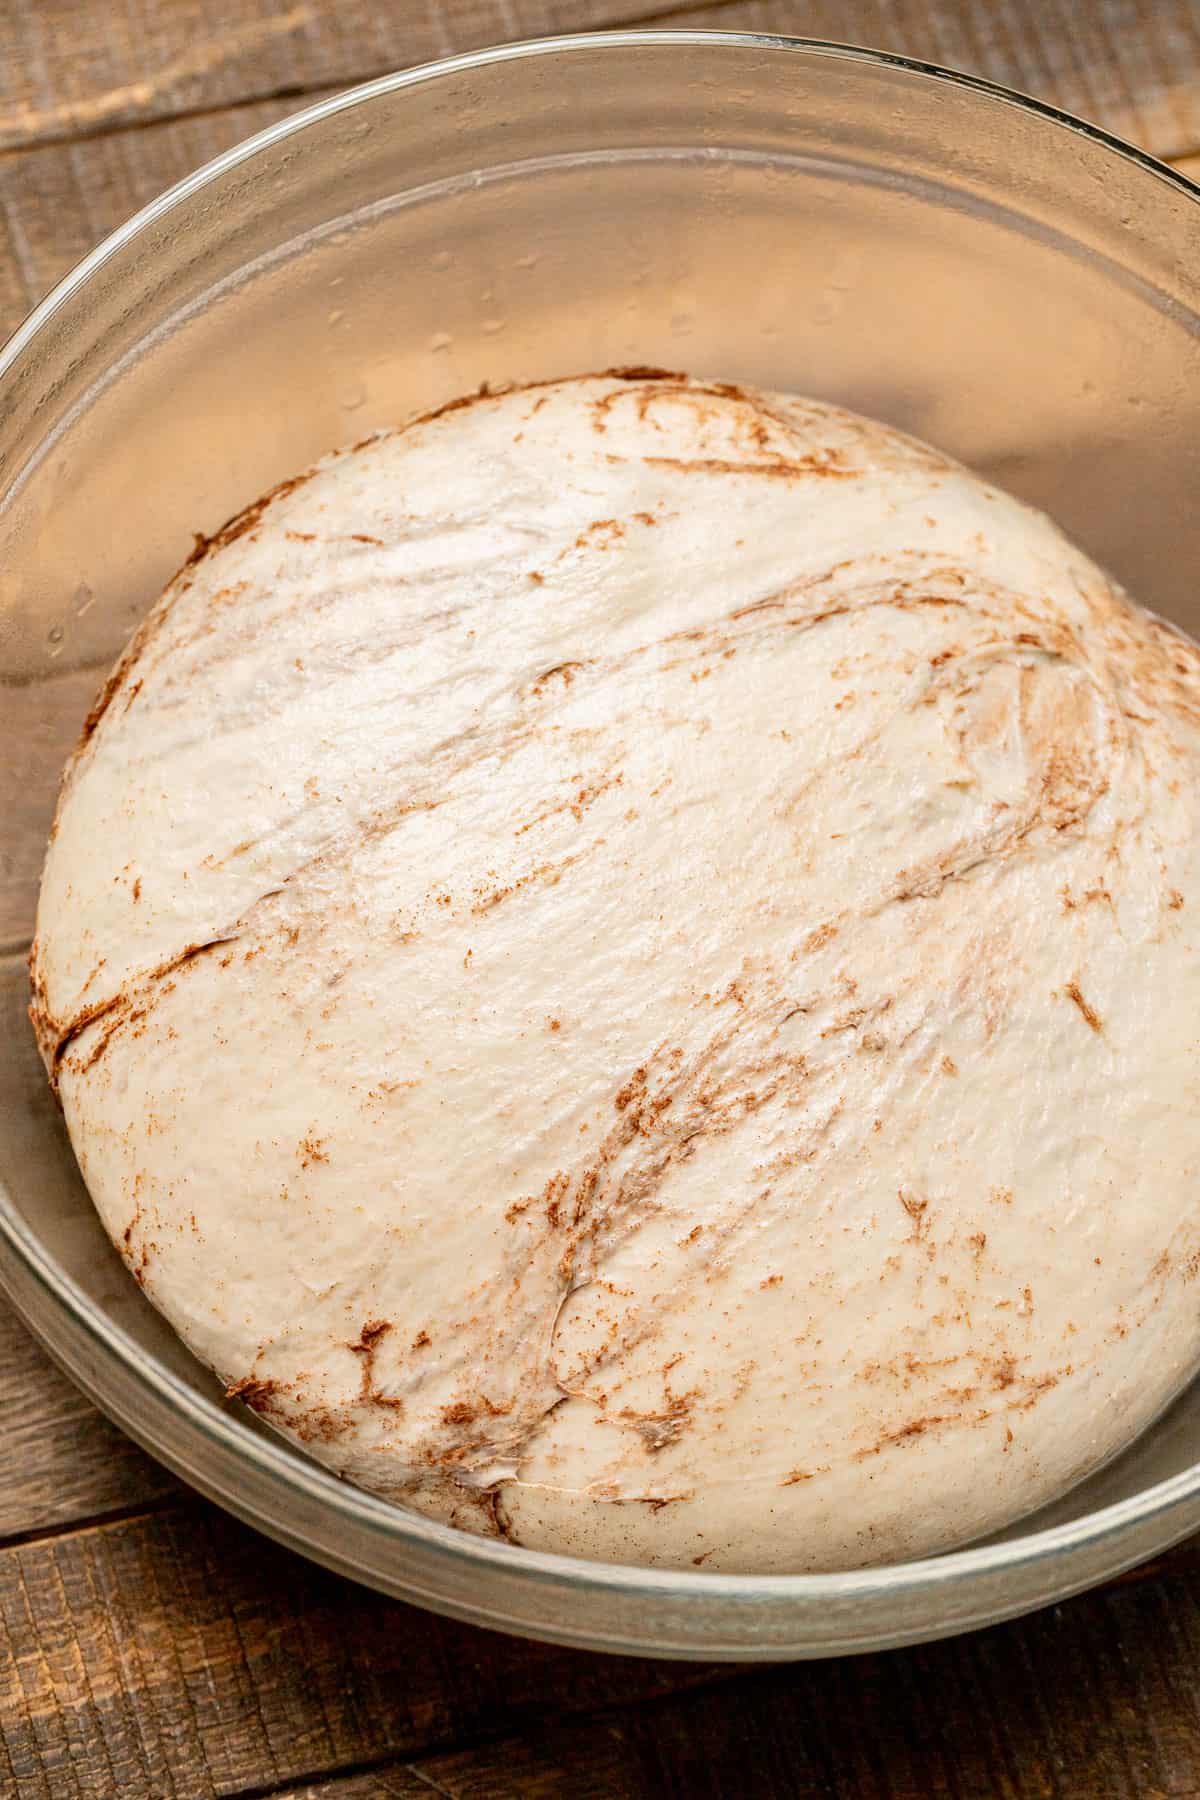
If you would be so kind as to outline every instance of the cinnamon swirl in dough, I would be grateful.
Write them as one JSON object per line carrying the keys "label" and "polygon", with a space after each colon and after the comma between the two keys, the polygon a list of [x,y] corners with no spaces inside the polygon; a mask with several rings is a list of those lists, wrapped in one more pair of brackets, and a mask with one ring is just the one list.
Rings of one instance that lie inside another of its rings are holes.
{"label": "cinnamon swirl in dough", "polygon": [[710,1570],[815,1571],[908,1558],[971,1539],[1050,1499],[1133,1438],[1191,1375],[1200,1352],[1198,1164],[1200,665],[1196,648],[1133,604],[1047,521],[923,445],[825,404],[634,369],[475,397],[333,455],[231,520],[175,577],[107,685],[67,772],[42,887],[33,969],[35,1024],[85,1178],[110,1235],[151,1299],[231,1391],[345,1477],[465,1529],[588,1557]]}

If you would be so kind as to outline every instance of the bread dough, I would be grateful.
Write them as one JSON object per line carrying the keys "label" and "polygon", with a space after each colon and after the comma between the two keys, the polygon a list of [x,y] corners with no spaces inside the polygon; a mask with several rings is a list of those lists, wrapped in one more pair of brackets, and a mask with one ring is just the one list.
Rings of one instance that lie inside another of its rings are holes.
{"label": "bread dough", "polygon": [[1198,1146],[1200,658],[1194,645],[1130,603],[1051,523],[927,448],[872,422],[805,400],[633,369],[478,397],[370,438],[280,487],[196,548],[108,681],[66,775],[40,896],[32,1012],[83,1173],[109,1233],[150,1298],[233,1393],[345,1477],[463,1528],[586,1557],[710,1570],[814,1571],[910,1558],[977,1537],[1051,1498],[1134,1438],[1194,1370],[1200,1345]]}

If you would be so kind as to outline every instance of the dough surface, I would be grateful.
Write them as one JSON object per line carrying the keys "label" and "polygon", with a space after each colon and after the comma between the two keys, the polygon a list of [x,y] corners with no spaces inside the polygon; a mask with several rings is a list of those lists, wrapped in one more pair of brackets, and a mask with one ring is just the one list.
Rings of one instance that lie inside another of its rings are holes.
{"label": "dough surface", "polygon": [[66,777],[41,889],[31,1011],[85,1179],[110,1235],[151,1299],[236,1395],[349,1479],[464,1528],[587,1557],[711,1570],[811,1571],[899,1560],[971,1540],[1051,1498],[1133,1438],[1190,1376],[1200,1355],[1198,1156],[1200,653],[1128,600],[1047,521],[920,444],[828,406],[636,369],[472,398],[331,457],[232,520],[175,577],[101,695]]}

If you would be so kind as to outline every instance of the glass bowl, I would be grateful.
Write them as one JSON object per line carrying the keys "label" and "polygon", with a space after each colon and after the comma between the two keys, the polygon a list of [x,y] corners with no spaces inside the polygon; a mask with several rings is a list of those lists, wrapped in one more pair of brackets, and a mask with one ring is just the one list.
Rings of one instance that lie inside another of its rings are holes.
{"label": "glass bowl", "polygon": [[919,1562],[839,1575],[748,1578],[591,1564],[461,1535],[338,1482],[230,1404],[144,1300],[101,1234],[44,1081],[25,1019],[25,944],[59,768],[98,684],[137,619],[193,544],[246,501],[341,441],[478,385],[644,362],[794,389],[850,404],[931,440],[1048,511],[1148,604],[1188,629],[1200,625],[1200,194],[1178,175],[1078,122],[984,83],[897,59],[828,45],[749,36],[653,32],[554,40],[461,58],[370,83],[267,130],[173,189],[104,243],[38,308],[0,356],[0,945],[0,1274],[11,1301],[66,1371],[141,1444],[202,1491],[282,1542],[378,1589],[490,1626],[603,1649],[711,1659],[783,1659],[881,1647],[959,1631],[1038,1606],[1109,1576],[1200,1526],[1200,1387],[1189,1392],[1124,1456],[1045,1512],[978,1546]]}

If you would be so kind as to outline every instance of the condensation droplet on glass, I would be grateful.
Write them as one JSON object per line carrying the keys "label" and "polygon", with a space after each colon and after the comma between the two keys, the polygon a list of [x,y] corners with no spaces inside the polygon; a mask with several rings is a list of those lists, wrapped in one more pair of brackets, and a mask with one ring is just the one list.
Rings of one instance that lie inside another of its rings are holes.
{"label": "condensation droplet on glass", "polygon": [[682,312],[673,315],[670,321],[670,329],[673,336],[680,337],[690,335],[695,325],[695,314],[688,312]]}
{"label": "condensation droplet on glass", "polygon": [[522,269],[530,269],[536,266],[540,259],[539,253],[534,252],[530,252],[517,258],[515,262],[515,266]]}
{"label": "condensation droplet on glass", "polygon": [[435,270],[442,271],[447,269],[452,265],[453,259],[452,253],[447,250],[441,250],[432,255],[432,266]]}
{"label": "condensation droplet on glass", "polygon": [[59,625],[51,626],[47,636],[47,640],[49,648],[49,655],[53,658],[61,654],[65,635],[63,627]]}
{"label": "condensation droplet on glass", "polygon": [[89,611],[95,600],[95,592],[85,583],[81,583],[77,588],[73,597],[73,606],[76,617],[82,617]]}
{"label": "condensation droplet on glass", "polygon": [[366,398],[366,388],[360,383],[354,383],[344,389],[340,396],[340,404],[344,410],[355,410],[362,406]]}
{"label": "condensation droplet on glass", "polygon": [[344,309],[336,308],[329,312],[327,321],[329,328],[335,328],[339,326],[345,317]]}
{"label": "condensation droplet on glass", "polygon": [[491,335],[499,334],[505,328],[506,320],[502,318],[488,317],[482,321],[481,328],[484,334]]}
{"label": "condensation droplet on glass", "polygon": [[448,350],[452,345],[453,340],[450,334],[443,332],[437,332],[431,338],[429,344],[430,352],[437,353]]}

